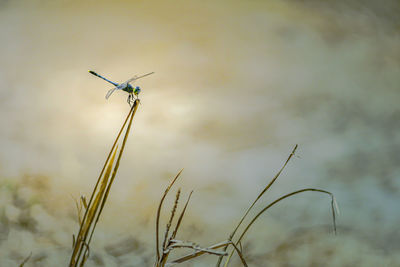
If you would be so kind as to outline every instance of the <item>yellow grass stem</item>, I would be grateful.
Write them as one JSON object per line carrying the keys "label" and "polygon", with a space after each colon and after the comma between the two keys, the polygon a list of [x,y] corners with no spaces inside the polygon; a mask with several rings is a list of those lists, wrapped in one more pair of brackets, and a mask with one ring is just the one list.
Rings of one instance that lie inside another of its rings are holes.
{"label": "yellow grass stem", "polygon": [[[139,105],[139,100],[137,99],[130,110],[117,136],[105,162],[101,172],[94,188],[88,204],[83,218],[80,227],[75,243],[69,266],[72,267],[78,266],[83,266],[88,256],[89,250],[89,245],[101,213],[103,209],[109,193],[112,184],[115,178],[119,165],[119,163],[123,153],[127,138],[129,134],[133,118]],[[109,179],[111,173],[112,167],[117,150],[116,145],[128,120],[129,119],[128,127],[127,127],[122,145],[116,163],[112,172],[111,179]],[[87,242],[87,237],[90,231],[90,237]],[[83,259],[81,256],[84,250]],[[106,172],[104,172],[106,168]]]}
{"label": "yellow grass stem", "polygon": [[139,99],[136,99],[132,107],[134,109],[127,128],[119,154],[109,183],[107,185],[106,191],[103,199],[101,205],[100,210],[97,216],[94,227],[91,233],[88,244],[90,244],[94,231],[94,229],[97,224],[104,207],[106,201],[108,197],[110,190],[115,178],[117,171],[119,167],[120,160],[122,156],[125,146],[130,130],[133,118],[139,105]]}

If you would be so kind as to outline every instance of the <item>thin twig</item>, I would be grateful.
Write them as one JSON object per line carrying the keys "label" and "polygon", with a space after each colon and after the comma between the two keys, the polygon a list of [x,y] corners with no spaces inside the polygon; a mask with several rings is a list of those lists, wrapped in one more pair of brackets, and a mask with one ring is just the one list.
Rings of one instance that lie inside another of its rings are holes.
{"label": "thin twig", "polygon": [[[259,212],[251,221],[247,226],[240,236],[236,243],[237,246],[249,229],[258,218],[267,210],[276,204],[285,199],[294,195],[305,192],[310,191],[315,192],[319,192],[327,194],[331,196],[331,205],[333,216],[333,225],[335,233],[336,233],[336,224],[335,217],[336,219],[335,212],[335,205],[334,207],[335,200],[334,196],[331,192],[320,189],[310,188],[305,188],[307,189],[303,189],[299,190],[286,194],[272,202]],[[228,267],[227,266],[233,254],[233,250],[228,257],[225,263],[224,267]]]}
{"label": "thin twig", "polygon": [[28,262],[32,255],[32,252],[30,252],[30,253],[23,261],[19,266],[20,267],[22,267]]}
{"label": "thin twig", "polygon": [[[248,214],[257,202],[269,188],[270,188],[280,175],[290,160],[294,155],[298,147],[297,143],[294,148],[284,164],[278,172],[265,188],[264,188],[251,205],[247,210],[240,220],[233,232],[230,235],[228,240],[232,240],[232,239]],[[219,267],[222,261],[222,257],[220,257],[217,262],[216,267]],[[226,252],[227,247],[223,248]]]}
{"label": "thin twig", "polygon": [[168,259],[169,254],[171,250],[165,248],[171,245],[172,242],[175,238],[182,221],[184,215],[193,191],[191,191],[183,209],[180,215],[174,230],[171,235],[169,239],[168,240],[168,244],[167,242],[166,247],[163,244],[163,252],[160,260],[158,264],[160,265],[158,266],[165,266],[166,263]]}
{"label": "thin twig", "polygon": [[[191,253],[174,260],[174,261],[171,262],[166,264],[167,267],[171,266],[187,261],[191,259],[202,255],[206,253],[207,252],[201,251],[198,251]],[[228,240],[208,247],[210,249],[215,249],[225,247],[231,244],[232,242]]]}
{"label": "thin twig", "polygon": [[181,189],[179,188],[177,192],[173,208],[172,208],[170,217],[166,227],[166,232],[165,230],[164,238],[162,246],[163,251],[166,247],[168,238],[168,234],[174,217],[177,207],[179,200]]}
{"label": "thin twig", "polygon": [[184,215],[189,202],[192,194],[194,192],[192,191],[191,191],[188,198],[182,211],[179,218],[175,228],[172,234],[170,239],[175,239],[177,233],[182,221]]}
{"label": "thin twig", "polygon": [[159,240],[159,224],[161,209],[165,198],[172,186],[180,175],[182,173],[183,169],[181,169],[166,189],[160,201],[157,212],[156,219],[156,250],[157,260],[156,259],[157,265],[160,259]]}

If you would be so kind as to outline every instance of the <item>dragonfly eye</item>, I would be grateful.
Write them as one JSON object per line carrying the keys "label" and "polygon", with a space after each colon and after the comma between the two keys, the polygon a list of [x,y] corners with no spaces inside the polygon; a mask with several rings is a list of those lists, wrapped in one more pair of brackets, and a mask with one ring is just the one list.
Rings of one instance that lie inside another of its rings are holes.
{"label": "dragonfly eye", "polygon": [[135,95],[138,95],[141,91],[140,87],[138,86],[136,86],[134,92]]}

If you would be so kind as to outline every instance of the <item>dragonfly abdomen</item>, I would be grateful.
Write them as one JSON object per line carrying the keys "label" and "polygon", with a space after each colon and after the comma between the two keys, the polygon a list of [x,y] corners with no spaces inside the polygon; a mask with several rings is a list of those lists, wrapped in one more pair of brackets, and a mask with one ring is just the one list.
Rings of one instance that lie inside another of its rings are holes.
{"label": "dragonfly abdomen", "polygon": [[104,77],[100,75],[93,71],[89,70],[89,74],[90,73],[110,83],[114,85],[114,86],[118,86],[120,84],[111,81]]}

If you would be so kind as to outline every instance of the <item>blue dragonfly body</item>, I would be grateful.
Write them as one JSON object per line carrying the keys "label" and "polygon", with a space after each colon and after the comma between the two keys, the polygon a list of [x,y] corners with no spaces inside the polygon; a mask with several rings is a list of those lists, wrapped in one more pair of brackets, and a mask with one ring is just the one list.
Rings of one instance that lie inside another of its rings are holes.
{"label": "blue dragonfly body", "polygon": [[116,83],[100,75],[93,71],[89,70],[89,74],[90,73],[114,85],[115,87],[109,90],[106,95],[106,99],[108,99],[114,91],[119,90],[125,91],[125,92],[129,93],[127,101],[131,106],[132,101],[134,101],[136,96],[136,98],[138,98],[138,94],[142,91],[141,90],[139,86],[134,87],[129,83],[131,83],[139,79],[152,74],[155,72],[148,73],[140,76],[135,76],[121,84]]}

